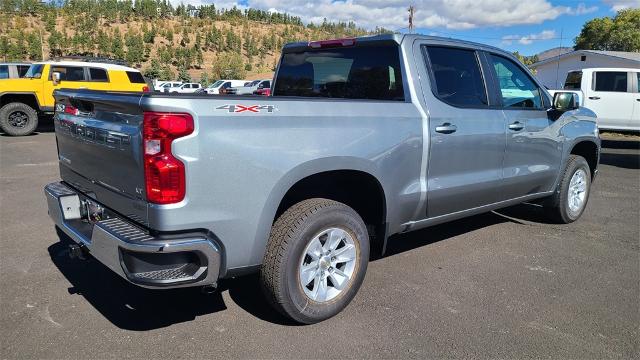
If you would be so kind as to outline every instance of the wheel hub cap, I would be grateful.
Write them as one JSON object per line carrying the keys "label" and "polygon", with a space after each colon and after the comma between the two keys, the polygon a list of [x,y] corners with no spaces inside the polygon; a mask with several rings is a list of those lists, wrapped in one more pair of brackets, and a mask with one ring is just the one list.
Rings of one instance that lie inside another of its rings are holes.
{"label": "wheel hub cap", "polygon": [[306,296],[310,299],[317,302],[327,302],[340,294],[348,287],[356,269],[357,259],[357,247],[350,233],[339,228],[330,228],[320,232],[309,242],[303,253],[299,269],[299,278],[300,284]]}
{"label": "wheel hub cap", "polygon": [[15,111],[8,115],[8,123],[13,127],[21,128],[25,127],[28,121],[28,117],[27,114],[21,111]]}
{"label": "wheel hub cap", "polygon": [[587,173],[582,169],[578,169],[573,175],[570,181],[567,200],[568,202],[568,206],[571,212],[576,213],[580,211],[584,205],[586,199],[587,191]]}

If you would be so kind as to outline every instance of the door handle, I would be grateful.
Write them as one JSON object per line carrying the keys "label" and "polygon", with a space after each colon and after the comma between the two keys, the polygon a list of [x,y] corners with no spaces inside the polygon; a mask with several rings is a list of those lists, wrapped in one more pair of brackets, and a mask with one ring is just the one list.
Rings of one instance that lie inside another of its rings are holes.
{"label": "door handle", "polygon": [[598,100],[601,98],[597,96],[591,96],[593,97],[589,97],[589,99],[594,100]]}
{"label": "door handle", "polygon": [[637,99],[635,100],[639,102],[640,102],[640,98],[639,98]]}
{"label": "door handle", "polygon": [[517,121],[516,122],[509,124],[508,127],[510,130],[519,131],[523,129],[524,129],[524,124],[521,123]]}
{"label": "door handle", "polygon": [[435,132],[446,134],[454,133],[457,129],[458,128],[454,125],[449,123],[445,123],[435,128]]}

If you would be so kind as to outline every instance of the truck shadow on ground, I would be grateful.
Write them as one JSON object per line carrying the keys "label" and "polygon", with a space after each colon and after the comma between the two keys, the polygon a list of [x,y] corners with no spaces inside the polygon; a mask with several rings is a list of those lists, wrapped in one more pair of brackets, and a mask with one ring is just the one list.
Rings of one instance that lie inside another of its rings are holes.
{"label": "truck shadow on ground", "polygon": [[600,158],[600,164],[635,170],[640,169],[640,157],[635,153],[625,153],[614,150],[635,150],[640,149],[640,141],[636,140],[602,140],[602,150]]}
{"label": "truck shadow on ground", "polygon": [[[117,327],[135,331],[142,331],[160,328],[183,322],[194,320],[198,316],[213,314],[228,309],[221,294],[227,290],[230,297],[241,309],[262,320],[281,325],[296,325],[271,308],[262,294],[257,275],[253,275],[221,281],[217,292],[210,294],[205,294],[198,288],[151,290],[132,285],[90,256],[85,260],[71,259],[68,255],[68,246],[74,242],[60,230],[56,228],[60,241],[49,246],[48,250],[53,263],[72,285],[68,290],[70,296],[83,296],[92,306]],[[425,246],[486,227],[510,221],[519,222],[513,215],[528,216],[527,220],[534,221],[542,219],[539,214],[531,216],[531,211],[506,209],[508,216],[495,213],[487,213],[409,233],[394,236],[389,240],[385,256],[372,259],[374,261],[384,261],[385,258],[417,248]]]}

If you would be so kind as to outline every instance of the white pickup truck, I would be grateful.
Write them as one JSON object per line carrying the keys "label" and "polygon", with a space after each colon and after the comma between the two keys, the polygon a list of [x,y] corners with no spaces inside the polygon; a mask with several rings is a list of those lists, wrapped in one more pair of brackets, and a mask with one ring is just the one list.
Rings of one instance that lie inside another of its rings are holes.
{"label": "white pickup truck", "polygon": [[[591,109],[597,116],[597,124],[599,129],[608,130],[640,131],[640,69],[612,68],[589,68],[576,71],[570,71],[567,75],[563,91],[569,91],[577,93],[579,98],[579,105]],[[550,90],[551,95],[556,91]]]}

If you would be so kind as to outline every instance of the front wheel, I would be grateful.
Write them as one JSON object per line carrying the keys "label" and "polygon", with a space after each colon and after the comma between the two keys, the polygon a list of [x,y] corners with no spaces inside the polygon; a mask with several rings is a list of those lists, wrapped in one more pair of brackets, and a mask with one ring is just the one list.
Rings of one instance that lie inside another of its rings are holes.
{"label": "front wheel", "polygon": [[308,324],[319,322],[337,314],[349,304],[363,282],[368,263],[369,253],[369,245],[367,229],[361,217],[347,205],[327,199],[316,198],[305,200],[296,204],[284,212],[273,225],[261,272],[261,281],[263,290],[271,305],[284,315],[298,322]]}
{"label": "front wheel", "polygon": [[587,162],[583,157],[576,155],[570,155],[565,168],[557,190],[554,195],[549,198],[546,206],[548,209],[546,213],[553,221],[560,223],[570,223],[576,221],[582,214],[586,207],[590,193],[591,181],[591,174],[589,166]]}
{"label": "front wheel", "polygon": [[7,104],[0,109],[0,127],[2,131],[11,136],[23,136],[28,135],[34,132],[38,125],[38,113],[33,108],[26,104],[17,102]]}

